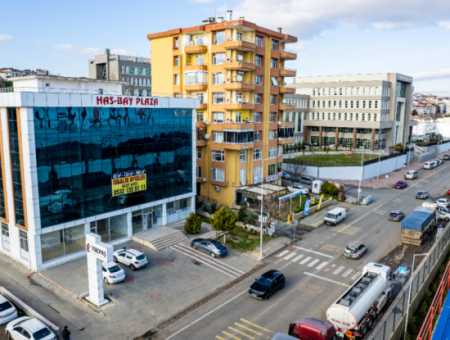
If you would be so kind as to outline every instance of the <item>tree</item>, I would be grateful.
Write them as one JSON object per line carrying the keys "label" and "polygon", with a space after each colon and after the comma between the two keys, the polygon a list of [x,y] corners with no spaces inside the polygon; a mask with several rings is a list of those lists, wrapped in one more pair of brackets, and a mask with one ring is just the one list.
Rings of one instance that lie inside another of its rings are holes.
{"label": "tree", "polygon": [[236,220],[237,222],[237,217],[235,213],[230,210],[229,210],[224,206],[222,206],[219,210],[214,213],[214,218],[212,222],[212,228],[216,230],[225,231],[231,231],[235,226]]}
{"label": "tree", "polygon": [[[264,195],[263,200],[263,211],[265,216],[263,216],[263,221],[266,227],[269,228],[271,224],[277,220],[287,219],[287,215],[289,214],[289,200],[283,201],[280,202],[277,196]],[[252,208],[260,212],[261,208],[261,203],[260,201],[253,204]]]}
{"label": "tree", "polygon": [[240,222],[244,222],[245,219],[247,214],[248,210],[246,203],[243,203],[240,207],[238,211],[238,215],[237,220]]}
{"label": "tree", "polygon": [[184,226],[184,230],[189,234],[197,234],[200,232],[202,221],[201,217],[192,212],[191,212],[189,216],[186,219],[185,225]]}
{"label": "tree", "polygon": [[418,113],[416,109],[415,108],[412,112],[412,116],[418,116]]}
{"label": "tree", "polygon": [[244,216],[244,221],[243,221],[245,224],[254,225],[256,220],[256,219],[253,212],[249,210],[248,209],[245,218]]}
{"label": "tree", "polygon": [[217,210],[217,205],[214,201],[212,204],[211,202],[210,209],[210,214],[214,214]]}
{"label": "tree", "polygon": [[401,151],[405,150],[404,149],[403,145],[401,143],[397,143],[396,146],[397,148],[398,146],[398,150],[396,147],[396,150]]}

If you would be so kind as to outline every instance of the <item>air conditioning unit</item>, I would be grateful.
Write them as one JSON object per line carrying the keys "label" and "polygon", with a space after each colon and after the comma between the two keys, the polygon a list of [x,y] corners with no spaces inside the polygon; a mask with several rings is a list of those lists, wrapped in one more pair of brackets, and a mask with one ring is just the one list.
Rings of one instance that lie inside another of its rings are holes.
{"label": "air conditioning unit", "polygon": [[214,186],[214,190],[218,192],[220,191],[220,187],[218,186]]}

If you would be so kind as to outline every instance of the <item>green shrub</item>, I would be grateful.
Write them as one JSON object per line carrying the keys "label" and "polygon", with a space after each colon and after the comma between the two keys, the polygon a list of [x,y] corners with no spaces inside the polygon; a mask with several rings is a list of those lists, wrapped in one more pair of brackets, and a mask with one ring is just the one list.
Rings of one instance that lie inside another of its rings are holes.
{"label": "green shrub", "polygon": [[221,208],[214,213],[214,218],[212,222],[212,228],[216,230],[225,231],[229,231],[233,229],[237,220],[237,217],[235,213],[229,210],[224,206],[221,207]]}
{"label": "green shrub", "polygon": [[403,143],[397,143],[396,145],[399,149],[399,151],[403,151],[404,149],[403,145],[401,144]]}
{"label": "green shrub", "polygon": [[191,212],[189,216],[186,219],[185,225],[184,226],[184,230],[189,234],[197,234],[200,232],[202,221],[201,217],[192,212]]}
{"label": "green shrub", "polygon": [[240,222],[245,222],[245,220],[248,210],[246,203],[243,203],[240,207],[238,211],[238,215],[237,220]]}
{"label": "green shrub", "polygon": [[210,210],[209,212],[210,214],[214,214],[217,210],[217,205],[214,201],[210,206]]}
{"label": "green shrub", "polygon": [[254,225],[256,220],[256,219],[252,211],[248,210],[244,218],[244,223],[247,224]]}

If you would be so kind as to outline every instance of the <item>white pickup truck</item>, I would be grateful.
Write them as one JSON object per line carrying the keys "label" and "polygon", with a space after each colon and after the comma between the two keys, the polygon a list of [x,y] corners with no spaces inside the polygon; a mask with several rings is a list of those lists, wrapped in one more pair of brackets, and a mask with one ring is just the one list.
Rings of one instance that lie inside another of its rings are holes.
{"label": "white pickup truck", "polygon": [[443,219],[441,220],[449,221],[450,219],[450,211],[446,208],[442,206],[437,203],[429,202],[424,202],[421,207],[435,209],[438,217],[438,219]]}

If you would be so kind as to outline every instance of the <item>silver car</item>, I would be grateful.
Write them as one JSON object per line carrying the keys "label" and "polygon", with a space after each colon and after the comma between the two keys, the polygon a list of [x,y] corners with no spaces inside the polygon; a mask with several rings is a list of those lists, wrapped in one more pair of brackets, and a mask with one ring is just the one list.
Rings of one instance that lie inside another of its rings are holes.
{"label": "silver car", "polygon": [[359,259],[360,258],[367,252],[367,247],[366,245],[361,243],[362,244],[357,243],[359,244],[348,244],[345,248],[344,252],[344,256],[345,256],[349,258]]}
{"label": "silver car", "polygon": [[227,255],[227,248],[219,242],[213,239],[194,239],[191,243],[191,245],[193,249],[202,251],[208,254],[213,258],[218,257],[223,257]]}

